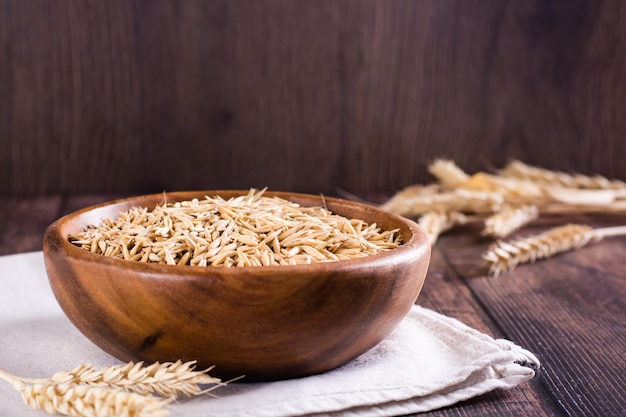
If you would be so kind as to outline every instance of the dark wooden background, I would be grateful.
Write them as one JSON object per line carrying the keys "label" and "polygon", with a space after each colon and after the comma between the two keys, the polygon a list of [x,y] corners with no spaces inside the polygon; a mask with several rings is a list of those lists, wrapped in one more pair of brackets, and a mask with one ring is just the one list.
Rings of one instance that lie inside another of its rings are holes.
{"label": "dark wooden background", "polygon": [[33,194],[90,192],[153,192],[194,189],[269,187],[276,190],[331,192],[339,188],[358,194],[395,191],[412,183],[430,181],[425,167],[435,157],[449,157],[469,172],[501,166],[511,158],[555,169],[626,179],[626,82],[626,2],[619,0],[425,0],[403,1],[347,0],[291,1],[227,0],[144,1],[0,0],[0,194]]}

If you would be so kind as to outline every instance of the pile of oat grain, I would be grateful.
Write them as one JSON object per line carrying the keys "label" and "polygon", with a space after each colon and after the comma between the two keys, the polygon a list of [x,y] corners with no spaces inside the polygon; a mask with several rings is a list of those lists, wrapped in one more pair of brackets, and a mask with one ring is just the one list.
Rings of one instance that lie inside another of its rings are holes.
{"label": "pile of oat grain", "polygon": [[252,188],[248,194],[226,200],[218,196],[158,205],[151,211],[144,207],[135,207],[120,214],[117,220],[103,219],[100,225],[88,227],[80,233],[69,237],[69,242],[94,253],[116,258],[142,262],[151,262],[176,265],[215,266],[259,266],[305,264],[316,262],[334,261],[366,256],[395,248],[402,243],[397,230],[383,231],[376,225],[334,214],[322,207],[305,207],[281,198],[263,196],[265,189],[258,192]]}

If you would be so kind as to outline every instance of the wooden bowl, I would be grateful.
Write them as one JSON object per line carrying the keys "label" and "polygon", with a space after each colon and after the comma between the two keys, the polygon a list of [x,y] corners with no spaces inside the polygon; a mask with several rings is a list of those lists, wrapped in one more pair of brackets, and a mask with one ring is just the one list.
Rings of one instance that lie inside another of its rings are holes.
{"label": "wooden bowl", "polygon": [[[278,196],[306,206],[326,206],[334,213],[375,223],[385,229],[399,229],[404,243],[397,248],[384,253],[350,260],[289,266],[226,267],[177,266],[121,260],[93,254],[68,242],[68,235],[77,233],[88,225],[99,224],[103,217],[115,219],[119,213],[135,206],[152,208],[163,202],[164,194],[134,197],[83,209],[59,219],[48,227],[44,239],[45,265],[53,292],[64,312],[74,325],[97,346],[122,361],[153,361],[197,360],[200,368],[215,366],[211,375],[227,378],[245,375],[244,381],[277,380],[304,376],[323,372],[342,365],[373,347],[389,334],[403,318],[417,299],[424,281],[430,257],[430,245],[427,237],[414,222],[365,204],[305,194],[266,192],[264,196]],[[227,198],[249,193],[231,190],[167,193],[167,201],[172,202],[218,195]]]}

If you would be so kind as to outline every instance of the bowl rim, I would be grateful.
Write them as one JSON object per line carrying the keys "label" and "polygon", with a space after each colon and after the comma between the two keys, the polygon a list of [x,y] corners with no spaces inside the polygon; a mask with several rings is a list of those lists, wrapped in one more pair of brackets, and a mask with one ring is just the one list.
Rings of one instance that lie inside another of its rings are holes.
{"label": "bowl rim", "polygon": [[[430,250],[429,238],[419,225],[411,219],[389,212],[370,204],[334,197],[312,194],[281,191],[265,191],[263,196],[275,196],[289,199],[289,196],[305,199],[317,199],[321,202],[328,202],[373,212],[386,217],[391,221],[405,227],[410,233],[410,238],[394,249],[376,254],[351,259],[305,264],[239,267],[181,265],[172,265],[160,263],[130,261],[92,253],[71,243],[62,231],[68,223],[96,210],[116,205],[132,203],[130,207],[139,205],[132,202],[162,198],[172,198],[171,202],[190,200],[186,196],[202,198],[198,196],[218,196],[222,193],[246,195],[251,190],[235,189],[219,189],[215,190],[199,190],[179,191],[145,194],[116,199],[85,207],[60,217],[48,226],[44,235],[44,252],[59,252],[83,262],[93,262],[103,266],[118,267],[144,273],[163,275],[196,276],[205,274],[236,275],[244,271],[253,271],[255,275],[296,274],[306,272],[352,269],[358,266],[367,266],[372,267],[391,262],[395,263],[405,258],[413,258],[418,249],[427,245]],[[335,210],[330,210],[335,214]]]}

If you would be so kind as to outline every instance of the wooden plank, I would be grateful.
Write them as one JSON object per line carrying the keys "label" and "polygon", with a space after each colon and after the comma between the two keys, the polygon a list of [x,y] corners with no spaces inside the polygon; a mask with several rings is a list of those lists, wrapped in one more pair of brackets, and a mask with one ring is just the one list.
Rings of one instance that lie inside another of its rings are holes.
{"label": "wooden plank", "polygon": [[[472,327],[496,338],[504,337],[503,331],[482,308],[464,279],[450,266],[442,249],[436,246],[433,250],[428,274],[421,294],[418,300],[418,304],[459,320]],[[545,390],[537,376],[528,383],[523,384],[509,391],[495,391],[473,399],[442,410],[438,410],[421,415],[436,417],[471,416],[556,416],[563,415],[556,402]],[[522,344],[526,348],[531,348]]]}
{"label": "wooden plank", "polygon": [[453,269],[449,266],[442,250],[438,247],[433,247],[429,269],[422,291],[418,299],[418,304],[455,318],[478,330],[498,337],[500,332],[497,326],[481,308],[473,296],[470,289]]}
{"label": "wooden plank", "polygon": [[56,218],[62,203],[62,198],[58,195],[28,198],[10,197],[0,197],[0,255],[5,255],[23,252],[42,250],[42,239],[46,228]]}
{"label": "wooden plank", "polygon": [[[440,244],[452,266],[463,278],[485,311],[506,337],[530,349],[537,354],[542,362],[541,382],[568,415],[626,416],[626,362],[624,358],[626,342],[626,282],[623,266],[626,244],[624,238],[609,238],[581,249],[530,265],[522,266],[495,279],[486,277],[479,257],[489,243],[477,237],[478,228],[469,226],[452,237],[441,239]],[[598,226],[624,224],[624,216],[577,216],[569,219]],[[568,219],[542,219],[519,235],[535,234],[549,226],[565,223]]]}
{"label": "wooden plank", "polygon": [[507,417],[511,416],[522,417],[549,417],[566,416],[563,412],[557,408],[550,396],[546,392],[539,380],[535,379],[524,385],[508,391],[498,390],[440,410],[414,415],[414,417]]}

